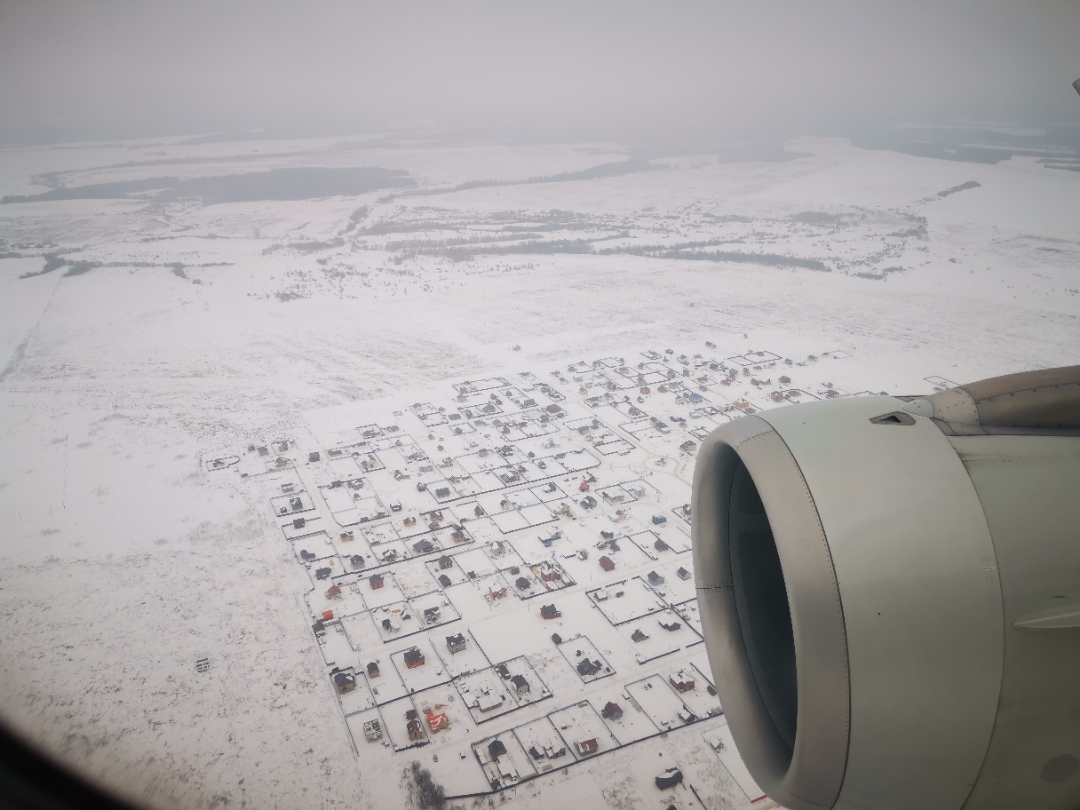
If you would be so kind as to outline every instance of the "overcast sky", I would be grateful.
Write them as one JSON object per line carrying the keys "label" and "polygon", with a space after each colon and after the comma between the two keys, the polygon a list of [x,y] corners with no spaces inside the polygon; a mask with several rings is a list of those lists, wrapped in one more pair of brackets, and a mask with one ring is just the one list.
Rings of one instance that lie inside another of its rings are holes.
{"label": "overcast sky", "polygon": [[137,137],[264,128],[300,134],[341,133],[417,124],[466,135],[536,139],[695,140],[785,137],[806,132],[841,132],[904,121],[1080,122],[1080,104],[1069,84],[1080,75],[1080,2],[868,2],[603,2],[379,3],[257,2],[1,0],[0,5],[0,138]]}

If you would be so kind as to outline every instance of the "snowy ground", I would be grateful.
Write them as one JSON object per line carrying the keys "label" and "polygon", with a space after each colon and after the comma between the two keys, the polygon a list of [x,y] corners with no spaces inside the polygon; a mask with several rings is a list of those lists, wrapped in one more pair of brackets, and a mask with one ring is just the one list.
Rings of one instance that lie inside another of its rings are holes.
{"label": "snowy ground", "polygon": [[[748,807],[754,791],[720,716],[709,718],[708,670],[693,598],[686,515],[695,441],[744,410],[863,392],[913,393],[1025,368],[1073,364],[1080,341],[1080,175],[1019,158],[993,165],[923,159],[818,140],[789,144],[790,161],[724,164],[707,155],[657,159],[632,171],[577,172],[626,158],[617,145],[451,147],[357,139],[188,145],[179,140],[0,151],[0,197],[167,176],[181,179],[298,167],[405,169],[416,185],[345,197],[204,204],[145,190],[120,198],[0,203],[0,515],[0,715],[40,746],[130,797],[156,807],[394,807],[406,804],[405,767],[418,759],[451,796],[490,791],[492,773],[511,806],[661,807],[671,800],[651,780],[672,765],[683,768],[678,807]],[[446,712],[452,727],[409,741],[405,710]],[[354,666],[357,689],[338,695],[329,675]],[[562,740],[567,754],[536,761],[526,750]],[[670,683],[679,673],[702,676],[682,701]],[[557,563],[563,589],[547,592],[541,562]],[[497,709],[466,706],[484,690],[504,697]],[[384,740],[365,742],[363,723],[381,718]],[[489,762],[488,743],[505,741],[507,762]],[[601,660],[612,672],[579,673],[580,659]],[[311,625],[326,609],[336,614],[319,640]],[[530,682],[520,696],[496,665]],[[462,632],[467,650],[450,654],[446,637]],[[423,667],[404,665],[412,647],[425,654]],[[608,701],[624,709],[619,721],[601,716]],[[581,753],[576,743],[595,737],[599,751]],[[362,674],[377,658],[379,679]],[[542,620],[547,603],[563,615]]]}

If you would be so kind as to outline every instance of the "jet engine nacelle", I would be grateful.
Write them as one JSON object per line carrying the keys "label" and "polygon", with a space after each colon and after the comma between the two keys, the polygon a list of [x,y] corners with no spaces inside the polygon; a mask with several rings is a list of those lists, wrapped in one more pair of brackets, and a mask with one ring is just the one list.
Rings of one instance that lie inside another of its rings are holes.
{"label": "jet engine nacelle", "polygon": [[793,810],[985,810],[1080,809],[1080,370],[1079,366],[990,379],[923,398],[858,397],[786,407],[740,418],[712,432],[699,451],[693,487],[692,532],[698,599],[710,664],[734,741],[752,776],[772,799]]}

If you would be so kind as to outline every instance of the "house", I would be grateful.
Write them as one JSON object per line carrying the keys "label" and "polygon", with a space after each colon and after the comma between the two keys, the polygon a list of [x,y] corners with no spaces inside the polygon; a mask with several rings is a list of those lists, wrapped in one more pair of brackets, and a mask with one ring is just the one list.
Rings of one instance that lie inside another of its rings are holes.
{"label": "house", "polygon": [[463,528],[457,525],[451,533],[451,539],[456,543],[461,543],[466,541],[468,537]]}
{"label": "house", "polygon": [[490,554],[494,557],[501,557],[505,555],[507,551],[507,547],[503,540],[496,540],[490,544]]}
{"label": "house", "polygon": [[678,577],[683,580],[688,580],[691,578],[691,574],[688,570],[681,566],[676,572]]}
{"label": "house", "polygon": [[340,586],[335,584],[330,587],[325,593],[325,597],[328,599],[340,599],[342,594]]}
{"label": "house", "polygon": [[521,576],[516,579],[515,584],[516,588],[520,591],[527,590],[531,588],[531,582],[527,577]]}
{"label": "house", "polygon": [[589,492],[589,484],[587,480],[582,480],[579,486],[579,490],[582,492]]}
{"label": "house", "polygon": [[655,783],[658,789],[665,790],[672,788],[677,785],[682,783],[683,777],[681,771],[676,768],[667,769],[662,775],[655,777]]}
{"label": "house", "polygon": [[545,605],[541,607],[541,616],[545,619],[552,619],[561,617],[561,613],[553,603],[549,605]]}
{"label": "house", "polygon": [[297,529],[304,528],[306,524],[306,518],[300,517],[294,519],[292,524],[293,528]]}
{"label": "house", "polygon": [[382,574],[374,574],[369,577],[369,585],[372,590],[382,589],[384,585],[384,579]]}
{"label": "house", "polygon": [[340,695],[355,690],[355,677],[349,672],[340,671],[333,675],[333,679],[336,690]]}
{"label": "house", "polygon": [[382,739],[383,734],[379,720],[375,719],[363,723],[363,730],[365,738],[368,742],[375,742]]}
{"label": "house", "polygon": [[598,503],[596,499],[590,495],[584,498],[581,502],[582,507],[588,510],[596,507]]}
{"label": "house", "polygon": [[490,760],[495,761],[501,756],[506,754],[507,750],[504,744],[501,740],[496,739],[488,745],[488,754]]}
{"label": "house", "polygon": [[494,710],[502,706],[505,701],[505,694],[496,694],[490,684],[483,684],[480,688],[480,692],[474,699],[471,705],[482,713]]}
{"label": "house", "polygon": [[350,563],[353,567],[358,569],[363,567],[364,563],[362,555],[352,555],[349,559]]}
{"label": "house", "polygon": [[423,666],[425,662],[424,656],[420,650],[414,647],[404,652],[404,660],[406,668],[411,669]]}
{"label": "house", "polygon": [[578,754],[582,756],[594,754],[598,751],[599,747],[597,740],[593,738],[577,741],[575,744]]}
{"label": "house", "polygon": [[649,638],[649,636],[643,633],[643,632],[639,627],[631,634],[631,640],[636,643],[639,643]]}
{"label": "house", "polygon": [[289,501],[289,506],[292,511],[299,511],[303,510],[303,503],[300,497],[292,497]]}
{"label": "house", "polygon": [[311,452],[308,457],[308,461],[312,463],[320,461],[320,453],[316,451],[317,452]]}
{"label": "house", "polygon": [[353,540],[354,536],[353,531],[349,530],[340,533],[340,540],[343,542],[349,542]]}
{"label": "house", "polygon": [[322,620],[318,620],[312,625],[312,629],[316,637],[320,637],[325,636],[326,632],[326,628],[324,623]]}
{"label": "house", "polygon": [[517,697],[521,698],[525,696],[532,690],[526,678],[522,675],[518,674],[513,676],[511,679],[511,684]]}
{"label": "house", "polygon": [[654,543],[654,549],[660,552],[668,551],[670,547],[668,545],[663,539],[658,538]]}
{"label": "house", "polygon": [[447,714],[443,713],[437,713],[432,710],[428,710],[426,716],[429,728],[433,734],[444,728],[449,728],[450,724]]}
{"label": "house", "polygon": [[[409,740],[415,742],[422,741],[425,737],[422,726],[418,718],[415,717],[411,719],[407,719],[407,729]],[[411,710],[406,713],[415,715],[416,711]]]}
{"label": "house", "polygon": [[315,570],[315,576],[317,580],[323,580],[329,578],[331,575],[331,569],[328,567],[324,567]]}
{"label": "house", "polygon": [[615,538],[615,532],[605,530],[601,530],[600,533],[603,541],[609,541]]}
{"label": "house", "polygon": [[367,664],[366,669],[368,678],[371,679],[380,677],[380,670],[378,664],[373,661]]}
{"label": "house", "polygon": [[551,637],[552,642],[556,645],[560,645],[563,641],[561,637],[558,633],[554,633]]}
{"label": "house", "polygon": [[682,625],[678,622],[674,622],[666,623],[662,620],[658,620],[659,625],[664,629],[668,631],[677,631]]}
{"label": "house", "polygon": [[436,624],[440,617],[440,608],[434,605],[433,607],[425,608],[423,612],[424,619],[426,624]]}
{"label": "house", "polygon": [[446,637],[447,647],[450,653],[453,654],[464,651],[466,649],[467,641],[462,633],[458,633],[458,634]]}
{"label": "house", "polygon": [[447,487],[438,487],[435,491],[436,498],[446,498],[450,496],[450,489]]}
{"label": "house", "polygon": [[403,519],[403,525],[406,527],[410,527],[415,526],[416,522],[416,517],[410,516]]}
{"label": "house", "polygon": [[665,578],[654,571],[650,571],[647,576],[648,581],[650,585],[660,585],[665,582]]}
{"label": "house", "polygon": [[413,545],[413,550],[419,554],[426,554],[435,550],[434,544],[428,540],[424,539],[419,541]]}
{"label": "house", "polygon": [[438,566],[440,570],[444,570],[449,569],[453,567],[453,559],[448,555],[444,555],[439,558],[438,562]]}
{"label": "house", "polygon": [[538,566],[541,579],[546,582],[554,581],[559,579],[561,575],[559,568],[552,561],[544,560]]}
{"label": "house", "polygon": [[679,693],[691,691],[695,689],[695,680],[687,674],[684,670],[680,670],[669,677],[669,682]]}
{"label": "house", "polygon": [[615,563],[607,556],[601,556],[599,559],[599,564],[602,569],[606,572],[612,571],[615,567]]}
{"label": "house", "polygon": [[603,666],[598,660],[594,661],[585,656],[576,666],[577,670],[582,677],[588,677],[593,675],[602,670]]}
{"label": "house", "polygon": [[450,579],[447,575],[443,574],[438,577],[438,581],[441,587],[445,588],[449,587],[453,584]]}
{"label": "house", "polygon": [[616,703],[610,701],[607,702],[602,711],[602,715],[605,719],[614,720],[619,720],[623,715],[623,711],[620,706]]}
{"label": "house", "polygon": [[317,555],[304,549],[300,550],[300,556],[302,561],[311,561],[315,559]]}

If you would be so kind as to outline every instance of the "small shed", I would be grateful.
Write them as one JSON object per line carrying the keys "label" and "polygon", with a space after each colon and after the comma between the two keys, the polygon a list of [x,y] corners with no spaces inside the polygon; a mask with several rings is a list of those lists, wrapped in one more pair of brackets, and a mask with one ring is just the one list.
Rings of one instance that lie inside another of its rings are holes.
{"label": "small shed", "polygon": [[563,641],[562,637],[557,633],[553,633],[551,637],[552,642],[556,645],[561,645]]}

